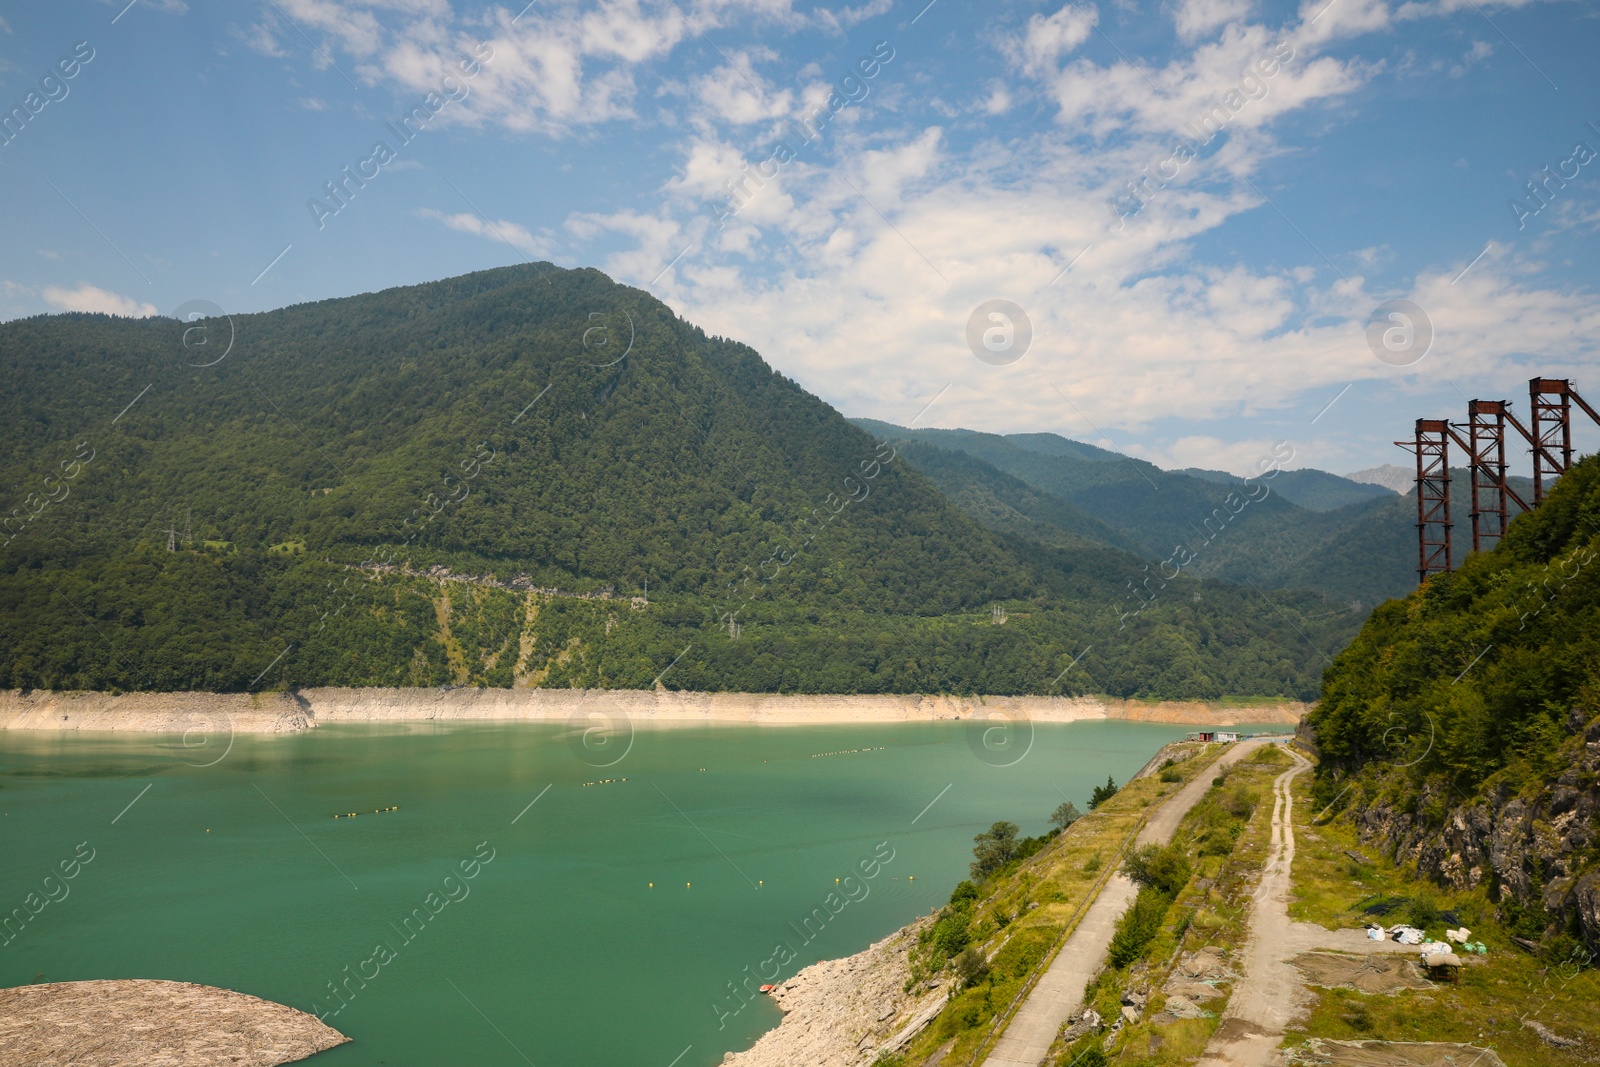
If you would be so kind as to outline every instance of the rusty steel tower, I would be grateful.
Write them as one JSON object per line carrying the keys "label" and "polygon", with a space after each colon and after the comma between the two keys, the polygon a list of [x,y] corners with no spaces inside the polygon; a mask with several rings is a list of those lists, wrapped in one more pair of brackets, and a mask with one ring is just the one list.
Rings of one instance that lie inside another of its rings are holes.
{"label": "rusty steel tower", "polygon": [[[1572,463],[1571,414],[1574,404],[1599,425],[1600,414],[1587,403],[1567,379],[1534,378],[1529,381],[1531,425],[1526,427],[1515,417],[1507,400],[1470,400],[1466,424],[1434,419],[1416,419],[1412,440],[1394,442],[1416,455],[1416,474],[1419,583],[1453,568],[1450,505],[1449,447],[1452,440],[1466,455],[1471,477],[1471,519],[1474,551],[1488,551],[1504,536],[1510,519],[1510,503],[1524,513],[1539,504],[1544,497],[1546,477],[1558,478]],[[1506,427],[1514,428],[1528,444],[1533,462],[1533,500],[1530,506],[1509,484],[1506,473]]]}

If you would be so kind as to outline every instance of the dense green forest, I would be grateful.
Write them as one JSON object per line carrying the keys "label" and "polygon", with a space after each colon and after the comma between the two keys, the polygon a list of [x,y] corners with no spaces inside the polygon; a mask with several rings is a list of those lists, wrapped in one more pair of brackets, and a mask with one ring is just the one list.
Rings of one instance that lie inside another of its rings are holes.
{"label": "dense green forest", "polygon": [[[1260,478],[1252,484],[1233,474],[1195,469],[1166,472],[1146,462],[1048,433],[996,434],[944,429],[909,429],[860,418],[855,423],[884,439],[915,443],[907,458],[990,528],[1012,530],[1052,543],[1087,540],[1126,549],[1147,558],[1167,560],[1179,545],[1194,556],[1188,568],[1200,576],[1276,589],[1309,589],[1367,610],[1389,598],[1406,595],[1416,584],[1415,498],[1311,469],[1286,469],[1294,460],[1294,442],[1285,441],[1259,459]],[[1471,489],[1464,470],[1453,471],[1452,514],[1459,529],[1466,530]],[[1229,491],[1246,494],[1251,502],[1232,515],[1216,512]],[[1457,564],[1467,555],[1471,539],[1458,536],[1453,549]],[[1513,476],[1511,485],[1528,498],[1531,481]]]}
{"label": "dense green forest", "polygon": [[1600,458],[1591,457],[1573,466],[1537,510],[1516,519],[1495,551],[1470,556],[1457,571],[1435,576],[1409,597],[1382,605],[1326,674],[1322,702],[1311,719],[1324,760],[1324,775],[1356,769],[1373,760],[1406,765],[1410,777],[1419,782],[1438,775],[1465,792],[1506,771],[1517,779],[1531,779],[1561,765],[1560,745],[1574,713],[1586,720],[1600,712]]}
{"label": "dense green forest", "polygon": [[1272,592],[1168,573],[1099,520],[1038,499],[1020,480],[1002,488],[993,508],[1044,508],[1031,522],[986,522],[978,496],[957,503],[896,448],[850,423],[737,342],[706,335],[652,298],[595,272],[531,264],[355,297],[192,323],[71,313],[0,324],[0,484],[7,498],[0,566],[0,687],[235,690],[305,684],[663,686],[701,690],[1104,693],[1146,697],[1311,696],[1322,668],[1359,621],[1349,606],[1313,592]]}
{"label": "dense green forest", "polygon": [[1600,953],[1600,457],[1591,456],[1572,466],[1539,508],[1514,520],[1496,550],[1470,557],[1455,572],[1436,576],[1407,598],[1383,604],[1326,673],[1321,703],[1308,719],[1321,754],[1315,793],[1330,813],[1346,812],[1368,836],[1441,881],[1465,888],[1485,883],[1518,933],[1543,940],[1562,963],[1575,937]]}

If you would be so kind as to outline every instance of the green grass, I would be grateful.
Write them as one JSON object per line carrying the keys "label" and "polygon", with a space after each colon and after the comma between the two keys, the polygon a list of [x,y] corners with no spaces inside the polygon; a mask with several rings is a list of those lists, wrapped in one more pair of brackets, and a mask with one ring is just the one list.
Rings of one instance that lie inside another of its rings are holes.
{"label": "green grass", "polygon": [[[1222,784],[1211,788],[1184,819],[1173,839],[1187,850],[1193,869],[1192,878],[1167,909],[1159,928],[1137,959],[1122,967],[1108,967],[1089,985],[1085,999],[1108,1023],[1118,1015],[1123,992],[1131,988],[1148,990],[1151,996],[1140,1022],[1124,1027],[1108,1058],[1116,1067],[1175,1067],[1192,1062],[1203,1050],[1219,1022],[1217,1018],[1183,1019],[1160,1023],[1150,1021],[1166,1001],[1161,989],[1180,954],[1209,946],[1233,952],[1242,944],[1249,896],[1270,835],[1271,781],[1290,761],[1276,746],[1259,752],[1220,776]],[[1066,1065],[1077,1052],[1058,1039],[1047,1062]],[[1207,1001],[1205,1009],[1219,1016],[1226,998]],[[1206,843],[1223,839],[1228,845],[1220,854]]]}
{"label": "green grass", "polygon": [[[1384,897],[1423,903],[1424,908],[1402,907],[1394,915],[1410,917],[1420,910],[1453,910],[1489,951],[1486,957],[1471,956],[1458,984],[1390,996],[1311,988],[1317,1002],[1303,1029],[1290,1033],[1286,1045],[1300,1044],[1308,1037],[1410,1041],[1461,1041],[1491,1047],[1511,1067],[1575,1067],[1593,1062],[1600,1045],[1600,973],[1533,956],[1515,945],[1484,890],[1446,890],[1385,859],[1375,845],[1359,843],[1352,827],[1341,818],[1325,825],[1306,825],[1317,812],[1309,803],[1309,775],[1295,780],[1296,854],[1292,875],[1295,895],[1290,906],[1291,917],[1334,927],[1364,925],[1364,909]],[[1567,1052],[1544,1045],[1522,1022],[1524,1018],[1537,1020],[1561,1036],[1583,1040],[1586,1047]],[[1439,920],[1428,925],[1429,933],[1441,938],[1445,923]],[[1352,859],[1345,851],[1357,851],[1367,862]],[[1390,924],[1401,920],[1393,916],[1378,920]]]}
{"label": "green grass", "polygon": [[[910,1067],[923,1064],[945,1044],[952,1044],[941,1062],[946,1067],[965,1065],[988,1033],[996,1014],[1005,1011],[1080,919],[1079,909],[1097,892],[1101,879],[1109,875],[1112,860],[1131,839],[1151,803],[1180,786],[1152,776],[1129,783],[1022,864],[983,883],[969,922],[976,943],[994,955],[988,980],[957,995],[896,1061]],[[1219,749],[1195,745],[1200,755],[1174,764],[1184,782],[1208,770]],[[950,968],[928,958],[926,947],[913,950],[913,976],[949,981]],[[998,918],[1011,915],[1011,922],[1002,926]]]}

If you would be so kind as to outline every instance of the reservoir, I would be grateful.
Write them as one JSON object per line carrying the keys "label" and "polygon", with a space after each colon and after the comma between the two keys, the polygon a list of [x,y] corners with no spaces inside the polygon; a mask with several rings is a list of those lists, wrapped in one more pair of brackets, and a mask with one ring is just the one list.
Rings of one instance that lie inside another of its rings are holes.
{"label": "reservoir", "polygon": [[[0,914],[30,915],[0,948],[0,985],[107,978],[163,978],[227,987],[318,1013],[353,1041],[312,1059],[319,1067],[477,1065],[709,1067],[778,1023],[779,1012],[766,998],[741,992],[820,960],[854,953],[945,900],[966,871],[973,835],[1004,818],[1037,835],[1063,799],[1086,809],[1089,792],[1109,775],[1120,783],[1191,726],[1100,721],[1036,725],[1000,739],[955,722],[804,727],[688,726],[603,735],[547,724],[332,725],[289,736],[196,737],[0,732]],[[77,873],[41,888],[66,860]]]}

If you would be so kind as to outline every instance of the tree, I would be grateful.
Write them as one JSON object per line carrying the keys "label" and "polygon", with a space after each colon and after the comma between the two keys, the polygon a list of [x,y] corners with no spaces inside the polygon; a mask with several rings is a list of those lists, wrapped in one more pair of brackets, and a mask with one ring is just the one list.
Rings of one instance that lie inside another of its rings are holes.
{"label": "tree", "polygon": [[1102,803],[1116,794],[1118,788],[1112,777],[1108,775],[1107,781],[1104,786],[1098,786],[1093,790],[1089,802],[1090,809],[1094,810]]}
{"label": "tree", "polygon": [[1049,821],[1063,832],[1073,823],[1082,817],[1080,812],[1071,801],[1066,801],[1057,807],[1050,816]]}
{"label": "tree", "polygon": [[1016,838],[1021,829],[1017,824],[1006,821],[996,821],[989,830],[974,836],[974,860],[970,866],[972,878],[979,882],[1012,860],[1017,852]]}

